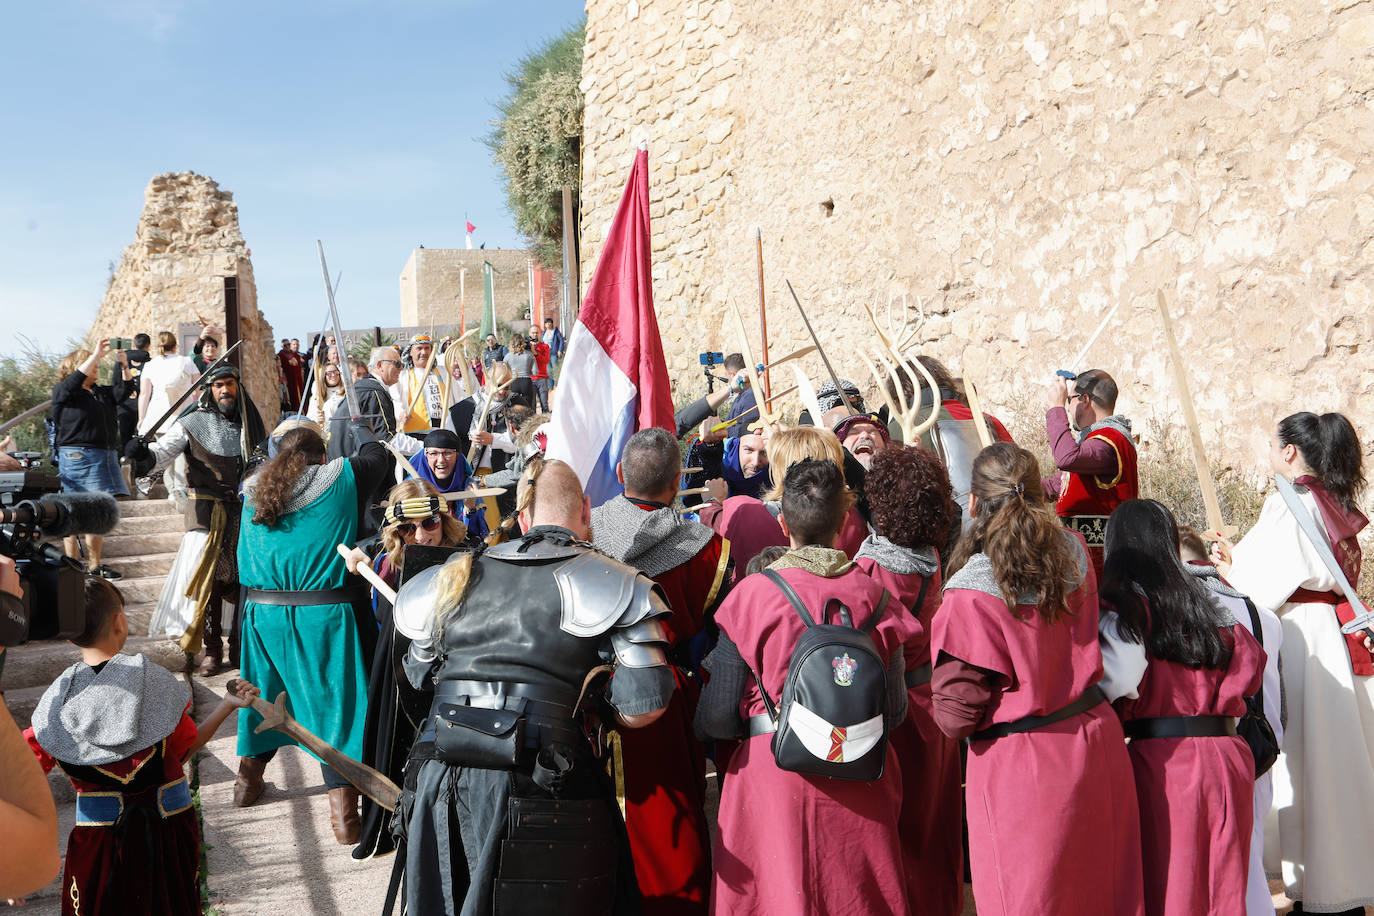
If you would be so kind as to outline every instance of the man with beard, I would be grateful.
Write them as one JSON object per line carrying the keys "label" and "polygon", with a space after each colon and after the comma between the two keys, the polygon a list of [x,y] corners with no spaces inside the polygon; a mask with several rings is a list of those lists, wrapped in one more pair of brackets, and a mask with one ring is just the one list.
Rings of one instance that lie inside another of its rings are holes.
{"label": "man with beard", "polygon": [[[1118,390],[1113,378],[1103,370],[1095,369],[1076,375],[1071,392],[1067,381],[1057,375],[1048,383],[1046,425],[1052,455],[1060,474],[1042,479],[1046,497],[1055,502],[1055,511],[1066,526],[1082,534],[1099,580],[1102,576],[1107,518],[1119,504],[1138,497],[1137,458],[1129,418],[1114,413]],[[1070,430],[1070,408],[1073,427],[1079,432],[1076,438]]]}
{"label": "man with beard", "polygon": [[847,453],[855,459],[866,471],[870,469],[874,455],[890,443],[890,437],[883,419],[878,414],[855,414],[847,417],[835,425],[834,432],[843,445]]}
{"label": "man with beard", "polygon": [[415,439],[405,451],[412,454],[419,446],[419,442],[428,431],[440,426],[448,409],[467,393],[460,369],[446,373],[442,357],[436,357],[434,365],[426,372],[434,345],[433,340],[427,333],[413,336],[402,358],[404,366],[392,388],[395,414],[402,431]]}
{"label": "man with beard", "polygon": [[[686,460],[689,467],[702,467],[701,471],[689,475],[683,483],[686,488],[695,488],[704,485],[714,487],[709,497],[721,500],[734,496],[747,496],[758,497],[768,485],[768,464],[767,439],[761,427],[745,430],[741,436],[726,438],[724,432],[713,432],[714,419],[702,424],[699,439],[690,446]],[[700,495],[684,497],[685,505],[697,505],[704,501]]]}
{"label": "man with beard", "polygon": [[705,814],[705,751],[692,732],[700,686],[689,665],[689,643],[705,626],[724,593],[730,561],[730,544],[703,524],[682,518],[671,506],[678,490],[680,455],[675,437],[665,429],[649,427],[634,434],[625,445],[616,473],[626,491],[591,512],[594,546],[614,559],[635,567],[661,587],[674,614],[664,620],[670,662],[678,689],[663,716],[646,728],[622,732],[617,770],[624,783],[624,811],[646,915],[705,913],[709,897],[710,872],[710,835]]}
{"label": "man with beard", "polygon": [[253,451],[267,436],[258,411],[241,384],[238,369],[231,364],[223,363],[201,380],[202,396],[182,413],[167,434],[150,445],[140,438],[131,439],[124,450],[141,477],[169,465],[178,455],[185,454],[188,495],[185,536],[158,601],[157,617],[169,616],[168,606],[189,603],[189,625],[179,639],[183,649],[192,654],[200,651],[203,638],[205,653],[198,670],[202,676],[214,676],[226,662],[221,603],[228,600],[233,606],[227,642],[229,668],[239,667],[238,603],[239,587],[236,553],[239,530],[238,489]]}

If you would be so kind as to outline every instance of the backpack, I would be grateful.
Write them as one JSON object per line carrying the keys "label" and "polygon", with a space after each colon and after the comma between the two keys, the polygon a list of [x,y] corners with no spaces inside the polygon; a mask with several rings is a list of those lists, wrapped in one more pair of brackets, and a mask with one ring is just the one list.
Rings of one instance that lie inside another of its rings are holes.
{"label": "backpack", "polygon": [[[1255,696],[1245,697],[1246,711],[1237,722],[1237,733],[1244,739],[1251,750],[1255,765],[1255,779],[1259,778],[1275,764],[1280,750],[1279,742],[1264,712],[1263,680]],[[1262,623],[1252,601],[1246,596],[1245,601],[1252,625],[1252,634],[1263,649]]]}
{"label": "backpack", "polygon": [[[754,676],[775,732],[770,746],[778,768],[806,775],[870,782],[883,776],[887,744],[887,666],[871,636],[888,605],[889,595],[885,589],[877,607],[862,627],[855,627],[848,608],[836,598],[827,600],[818,625],[791,587],[774,569],[763,572],[784,594],[806,627],[789,657],[786,681],[778,704],[773,703],[756,672]],[[840,623],[829,623],[830,605],[836,604]]]}

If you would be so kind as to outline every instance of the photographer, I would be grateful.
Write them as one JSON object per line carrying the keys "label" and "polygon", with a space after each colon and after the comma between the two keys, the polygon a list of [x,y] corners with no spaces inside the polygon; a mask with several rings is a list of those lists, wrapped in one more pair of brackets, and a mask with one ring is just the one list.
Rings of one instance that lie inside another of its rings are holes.
{"label": "photographer", "polygon": [[147,333],[139,333],[132,340],[133,347],[124,351],[124,361],[127,367],[126,374],[125,397],[119,401],[117,408],[117,418],[119,430],[120,447],[136,434],[138,422],[138,401],[141,371],[151,357],[148,349],[152,340]]}
{"label": "photographer", "polygon": [[[60,477],[64,492],[104,492],[116,496],[129,494],[119,466],[119,438],[117,422],[117,405],[124,400],[128,369],[126,352],[120,351],[112,385],[96,385],[99,362],[111,353],[108,339],[100,339],[95,353],[82,349],[75,350],[63,359],[59,367],[60,380],[53,390],[52,408]],[[108,580],[121,578],[121,574],[101,563],[102,535],[86,534],[87,570]],[[79,546],[74,535],[64,541],[68,557],[80,559]]]}

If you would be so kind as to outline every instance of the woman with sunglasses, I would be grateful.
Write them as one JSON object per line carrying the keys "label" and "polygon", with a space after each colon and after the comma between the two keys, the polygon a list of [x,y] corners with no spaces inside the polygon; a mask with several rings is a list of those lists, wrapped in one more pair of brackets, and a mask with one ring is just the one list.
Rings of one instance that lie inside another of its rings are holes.
{"label": "woman with sunglasses", "polygon": [[[369,672],[368,713],[365,725],[363,762],[381,771],[398,784],[403,780],[402,770],[418,727],[430,707],[430,698],[413,689],[405,679],[396,677],[397,668],[409,647],[409,639],[394,630],[391,603],[374,589],[370,597],[379,628],[377,644]],[[425,480],[409,479],[390,489],[383,506],[384,521],[373,558],[356,547],[346,560],[352,572],[360,564],[367,563],[393,590],[401,586],[406,546],[459,547],[469,540],[475,541],[438,490]],[[393,852],[395,843],[387,826],[387,812],[365,797],[361,809],[361,839],[353,854],[357,859]]]}

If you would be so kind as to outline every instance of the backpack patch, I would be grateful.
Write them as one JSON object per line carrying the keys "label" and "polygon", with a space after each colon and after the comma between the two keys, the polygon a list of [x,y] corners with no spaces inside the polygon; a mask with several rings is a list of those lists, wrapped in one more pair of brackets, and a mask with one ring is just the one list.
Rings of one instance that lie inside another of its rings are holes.
{"label": "backpack patch", "polygon": [[846,653],[832,660],[833,676],[834,683],[842,687],[847,687],[851,686],[859,664]]}

